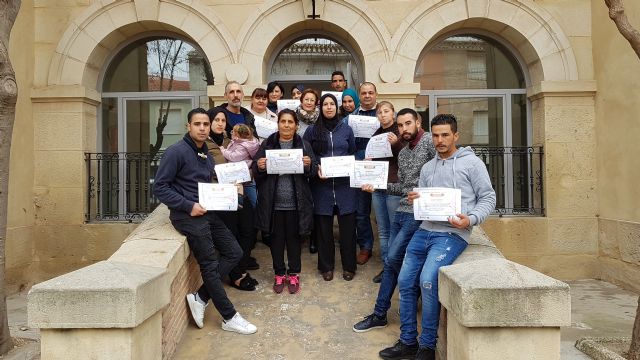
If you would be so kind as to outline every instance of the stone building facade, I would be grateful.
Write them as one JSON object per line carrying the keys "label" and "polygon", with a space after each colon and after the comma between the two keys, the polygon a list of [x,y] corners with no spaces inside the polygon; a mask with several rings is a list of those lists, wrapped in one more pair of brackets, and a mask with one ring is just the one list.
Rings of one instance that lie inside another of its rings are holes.
{"label": "stone building facade", "polygon": [[[239,81],[248,93],[274,79],[271,74],[280,52],[294,41],[322,36],[340,44],[350,52],[359,79],[377,83],[380,99],[392,101],[397,109],[416,106],[428,115],[457,99],[486,99],[460,130],[473,133],[468,142],[485,143],[491,136],[492,118],[521,116],[519,124],[505,122],[499,137],[513,145],[517,136],[504,134],[517,125],[526,145],[545,149],[541,168],[543,191],[539,212],[529,216],[495,216],[482,226],[507,258],[561,279],[602,278],[640,291],[640,192],[634,188],[640,173],[636,158],[640,128],[638,120],[640,80],[640,62],[610,20],[603,0],[400,0],[396,1],[340,0],[294,0],[240,0],[233,2],[214,0],[24,0],[11,36],[10,53],[18,77],[19,95],[12,147],[6,265],[8,282],[16,287],[34,283],[108,257],[135,227],[133,223],[87,221],[89,188],[85,153],[103,152],[108,111],[105,83],[109,81],[109,66],[131,45],[147,39],[172,38],[188,42],[210,66],[211,76],[201,74],[192,78],[208,77],[204,89],[184,95],[194,96],[191,104],[204,106],[221,103],[224,85],[228,80]],[[481,89],[459,88],[436,81],[428,88],[420,76],[438,62],[452,66],[453,54],[428,57],[447,47],[443,42],[456,38],[461,42],[481,39],[499,49],[505,61],[494,61],[495,68],[484,67],[485,60],[469,57],[462,68],[469,80],[485,82]],[[510,65],[519,73],[515,88],[488,84],[488,79]],[[629,17],[640,22],[640,3],[627,2]]]}

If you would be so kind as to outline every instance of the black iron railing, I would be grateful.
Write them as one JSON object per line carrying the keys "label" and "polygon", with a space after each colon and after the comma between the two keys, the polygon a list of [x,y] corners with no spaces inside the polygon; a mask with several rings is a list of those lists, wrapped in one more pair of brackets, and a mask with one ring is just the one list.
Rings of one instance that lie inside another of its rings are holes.
{"label": "black iron railing", "polygon": [[86,222],[99,221],[113,221],[140,222],[158,206],[159,202],[153,195],[152,186],[162,153],[158,153],[153,156],[149,153],[85,153],[85,161],[87,169],[87,207],[85,218]]}
{"label": "black iron railing", "polygon": [[[158,206],[159,202],[153,195],[152,186],[161,156],[161,152],[153,156],[149,153],[84,153],[87,170],[87,207],[85,218],[87,222],[100,221],[113,221],[140,222]],[[544,216],[543,177],[543,147],[502,147],[472,146],[477,156],[486,164],[497,199],[497,205],[494,214],[499,216],[510,215]]]}

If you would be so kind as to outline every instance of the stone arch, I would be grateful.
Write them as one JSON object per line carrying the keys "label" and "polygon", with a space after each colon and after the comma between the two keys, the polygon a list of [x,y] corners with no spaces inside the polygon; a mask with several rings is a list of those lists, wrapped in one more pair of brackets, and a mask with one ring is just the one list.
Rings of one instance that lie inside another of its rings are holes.
{"label": "stone arch", "polygon": [[[515,3],[503,0],[455,0],[444,3],[427,3],[419,7],[394,34],[392,44],[394,62],[403,63],[405,71],[414,68],[423,49],[433,40],[444,34],[461,29],[478,29],[487,31],[508,42],[518,53],[525,63],[532,85],[544,81],[561,81],[578,80],[577,64],[570,42],[560,26],[547,11],[530,1],[525,0]],[[401,74],[406,79],[412,78],[413,74]]]}
{"label": "stone arch", "polygon": [[197,1],[181,0],[157,1],[136,0],[128,2],[110,0],[95,3],[87,8],[82,15],[72,21],[59,42],[53,55],[48,74],[48,85],[80,85],[90,88],[96,88],[99,76],[106,62],[119,46],[138,34],[159,31],[172,33],[189,40],[200,46],[211,65],[215,76],[220,76],[215,69],[225,68],[226,64],[233,63],[236,52],[236,45],[230,33],[224,26],[218,17]]}
{"label": "stone arch", "polygon": [[385,23],[372,11],[367,11],[367,6],[362,0],[328,0],[324,2],[323,15],[320,20],[308,20],[305,16],[303,1],[284,1],[272,0],[267,2],[249,17],[241,29],[238,37],[240,46],[238,58],[239,62],[251,69],[259,70],[250,73],[248,82],[256,84],[263,83],[266,77],[268,63],[273,51],[277,49],[280,44],[297,32],[319,30],[326,34],[336,34],[339,39],[346,41],[349,47],[353,48],[362,60],[364,69],[364,78],[373,81],[377,81],[378,70],[381,65],[389,61],[390,56],[388,45],[391,39],[391,35],[383,25]]}

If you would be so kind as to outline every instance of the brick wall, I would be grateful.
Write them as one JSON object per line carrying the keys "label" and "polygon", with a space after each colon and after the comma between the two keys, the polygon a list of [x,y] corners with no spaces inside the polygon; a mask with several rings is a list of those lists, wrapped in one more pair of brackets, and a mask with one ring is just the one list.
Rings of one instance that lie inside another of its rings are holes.
{"label": "brick wall", "polygon": [[202,283],[199,266],[191,254],[177,274],[171,285],[171,299],[167,308],[163,311],[162,318],[162,349],[163,359],[171,359],[179,342],[187,326],[192,324],[188,308],[186,304],[185,295],[198,289]]}

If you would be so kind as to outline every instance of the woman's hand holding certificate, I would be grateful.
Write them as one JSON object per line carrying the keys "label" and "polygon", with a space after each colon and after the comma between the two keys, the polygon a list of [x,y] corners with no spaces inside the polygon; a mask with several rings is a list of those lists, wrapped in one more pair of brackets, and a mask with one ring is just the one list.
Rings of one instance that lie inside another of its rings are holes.
{"label": "woman's hand holding certificate", "polygon": [[216,173],[218,179],[218,183],[223,184],[233,184],[246,182],[251,181],[251,176],[248,169],[247,164],[243,161],[239,162],[229,163],[215,165],[214,169]]}
{"label": "woman's hand holding certificate", "polygon": [[371,137],[366,147],[365,154],[365,158],[383,158],[392,157],[393,155],[389,138],[389,136],[387,133],[385,133]]}
{"label": "woman's hand holding certificate", "polygon": [[301,149],[279,149],[275,150],[266,150],[266,169],[268,174],[300,174],[304,173],[303,150]]}

